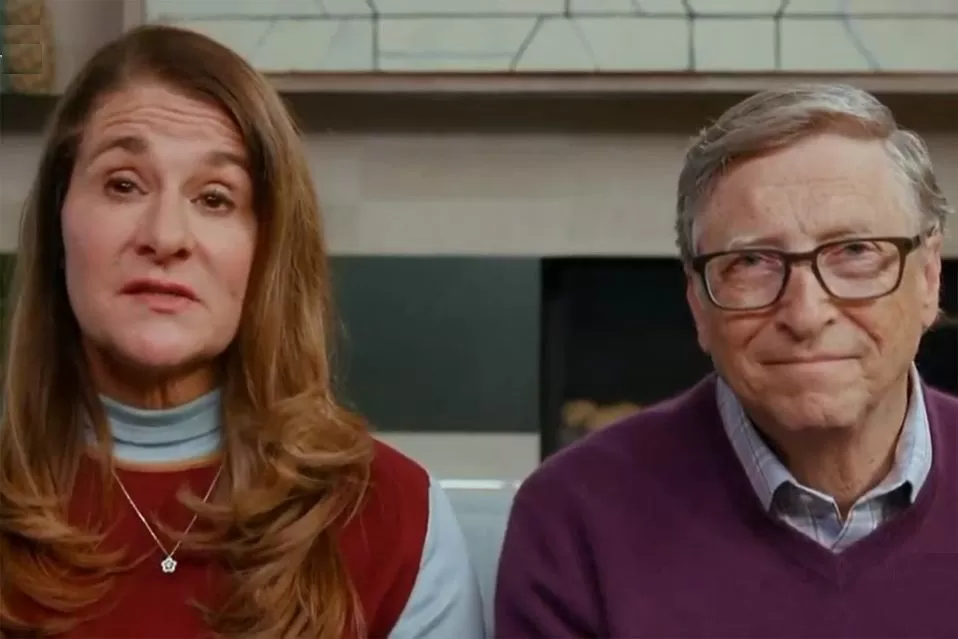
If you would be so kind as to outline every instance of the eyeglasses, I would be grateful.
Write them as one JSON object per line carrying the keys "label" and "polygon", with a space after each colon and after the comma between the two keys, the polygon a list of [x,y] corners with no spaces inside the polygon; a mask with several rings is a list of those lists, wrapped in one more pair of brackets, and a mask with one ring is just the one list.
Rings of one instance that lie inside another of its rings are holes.
{"label": "eyeglasses", "polygon": [[809,262],[814,275],[824,290],[833,298],[850,301],[863,301],[875,299],[891,294],[900,286],[907,257],[921,245],[925,233],[911,237],[879,237],[847,239],[823,244],[808,252],[795,253],[772,249],[750,249],[732,250],[700,255],[691,260],[691,268],[702,278],[710,302],[721,309],[736,311],[764,309],[777,303],[784,296],[794,265]]}

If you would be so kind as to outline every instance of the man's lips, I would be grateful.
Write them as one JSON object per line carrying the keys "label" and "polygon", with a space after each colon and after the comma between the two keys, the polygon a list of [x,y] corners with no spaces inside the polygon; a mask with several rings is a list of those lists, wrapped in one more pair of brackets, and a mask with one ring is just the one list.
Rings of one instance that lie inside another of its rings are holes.
{"label": "man's lips", "polygon": [[856,359],[854,356],[840,355],[818,355],[814,356],[787,357],[770,359],[765,361],[765,365],[772,366],[805,365],[821,364],[841,362]]}

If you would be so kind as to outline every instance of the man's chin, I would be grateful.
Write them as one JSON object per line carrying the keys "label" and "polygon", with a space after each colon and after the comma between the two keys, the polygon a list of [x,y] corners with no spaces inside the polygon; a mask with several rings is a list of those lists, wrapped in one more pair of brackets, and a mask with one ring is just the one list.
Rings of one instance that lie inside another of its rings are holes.
{"label": "man's chin", "polygon": [[781,428],[794,432],[812,429],[830,429],[853,428],[860,424],[864,411],[862,405],[855,393],[815,393],[807,392],[783,401],[771,411]]}
{"label": "man's chin", "polygon": [[792,364],[766,367],[763,374],[775,389],[773,392],[791,394],[826,392],[834,394],[844,388],[861,381],[861,370],[854,361],[850,360],[802,364]]}

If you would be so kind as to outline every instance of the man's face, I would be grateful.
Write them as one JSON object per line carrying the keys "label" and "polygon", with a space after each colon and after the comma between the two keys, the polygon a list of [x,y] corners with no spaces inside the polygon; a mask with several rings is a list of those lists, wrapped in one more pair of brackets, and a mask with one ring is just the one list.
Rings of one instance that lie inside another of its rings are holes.
{"label": "man's face", "polygon": [[[924,331],[936,318],[939,302],[940,236],[933,236],[907,258],[899,288],[889,295],[868,301],[847,302],[835,299],[823,289],[808,263],[795,266],[782,297],[771,307],[754,311],[727,311],[710,304],[697,276],[689,279],[688,298],[696,323],[700,343],[754,418],[790,431],[808,428],[852,428],[862,423],[868,413],[906,377]],[[787,148],[740,163],[721,178],[696,223],[696,248],[698,255],[736,248],[763,248],[803,253],[831,240],[885,236],[912,237],[921,229],[906,186],[881,143],[825,133],[811,136]]]}

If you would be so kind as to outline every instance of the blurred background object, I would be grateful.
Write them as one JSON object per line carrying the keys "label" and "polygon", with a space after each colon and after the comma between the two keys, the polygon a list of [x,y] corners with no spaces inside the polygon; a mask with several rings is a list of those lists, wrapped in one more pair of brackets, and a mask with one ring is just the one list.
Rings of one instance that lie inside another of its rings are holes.
{"label": "blurred background object", "polygon": [[53,90],[56,61],[56,50],[51,19],[45,0],[0,0],[0,70],[0,91],[10,91],[22,93],[48,93]]}

